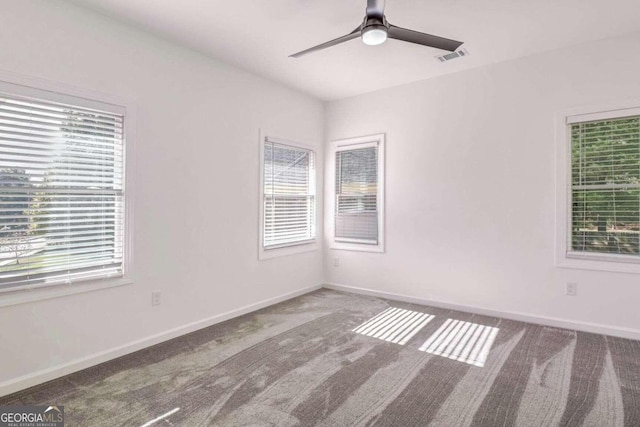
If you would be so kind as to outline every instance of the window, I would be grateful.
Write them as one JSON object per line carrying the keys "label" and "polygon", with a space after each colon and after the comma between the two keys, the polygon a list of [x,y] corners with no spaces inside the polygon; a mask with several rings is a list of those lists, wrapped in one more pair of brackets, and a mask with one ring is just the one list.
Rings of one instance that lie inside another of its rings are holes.
{"label": "window", "polygon": [[640,263],[640,110],[628,109],[570,116],[566,118],[567,143],[569,154],[566,186],[568,192],[564,257],[568,259],[598,261],[608,263]]}
{"label": "window", "polygon": [[264,136],[261,143],[262,153],[262,218],[260,250],[261,258],[268,258],[275,253],[282,254],[285,252],[272,250],[313,243],[316,239],[316,201],[315,192],[316,187],[315,154],[313,150],[303,147],[299,144]]}
{"label": "window", "polygon": [[375,136],[345,140],[335,142],[333,152],[335,171],[333,210],[333,247],[337,249],[350,249],[383,252],[383,231],[384,223],[383,219],[384,203],[383,191],[384,161],[384,134]]}
{"label": "window", "polygon": [[125,272],[125,254],[128,249],[125,216],[124,129],[125,123],[124,108],[88,100],[1,82],[0,87],[0,292],[62,284],[73,284],[83,281],[122,278]]}

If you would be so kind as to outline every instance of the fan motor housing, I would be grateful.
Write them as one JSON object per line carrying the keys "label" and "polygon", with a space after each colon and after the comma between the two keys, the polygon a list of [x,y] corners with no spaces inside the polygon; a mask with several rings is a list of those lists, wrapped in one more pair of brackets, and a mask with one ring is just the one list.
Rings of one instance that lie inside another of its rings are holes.
{"label": "fan motor housing", "polygon": [[365,17],[365,19],[362,25],[362,29],[363,31],[371,27],[375,28],[378,27],[383,27],[383,28],[388,30],[389,26],[387,22],[386,17],[383,16],[382,19],[380,19],[376,17]]}

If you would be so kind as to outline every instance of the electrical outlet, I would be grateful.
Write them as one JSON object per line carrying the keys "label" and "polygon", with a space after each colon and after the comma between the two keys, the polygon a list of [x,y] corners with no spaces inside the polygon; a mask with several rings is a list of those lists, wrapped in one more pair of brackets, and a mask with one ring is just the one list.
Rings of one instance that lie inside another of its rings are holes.
{"label": "electrical outlet", "polygon": [[568,296],[577,296],[577,283],[568,282],[567,284],[566,282],[565,295]]}
{"label": "electrical outlet", "polygon": [[339,267],[340,265],[340,258],[336,257],[333,262],[334,267]]}
{"label": "electrical outlet", "polygon": [[161,292],[159,291],[155,291],[153,292],[152,293],[152,300],[151,302],[153,307],[154,306],[160,305],[161,301]]}

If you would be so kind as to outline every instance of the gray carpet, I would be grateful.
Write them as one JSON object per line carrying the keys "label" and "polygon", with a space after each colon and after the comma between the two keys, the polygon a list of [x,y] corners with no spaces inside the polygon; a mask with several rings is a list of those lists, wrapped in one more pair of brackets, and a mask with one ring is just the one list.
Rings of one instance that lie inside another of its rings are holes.
{"label": "gray carpet", "polygon": [[427,426],[640,426],[640,342],[529,324],[513,321],[326,290],[322,290],[225,322],[1,399],[0,404],[64,404],[68,426],[139,426],[164,415],[154,426]]}

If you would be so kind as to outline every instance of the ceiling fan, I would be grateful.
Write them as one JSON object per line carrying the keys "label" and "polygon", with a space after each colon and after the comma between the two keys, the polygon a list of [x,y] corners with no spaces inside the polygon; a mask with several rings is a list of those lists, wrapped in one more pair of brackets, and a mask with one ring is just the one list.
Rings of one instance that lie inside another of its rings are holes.
{"label": "ceiling fan", "polygon": [[464,43],[462,42],[416,31],[395,26],[389,23],[384,14],[385,0],[367,0],[366,15],[362,24],[349,34],[324,43],[291,55],[289,57],[298,58],[307,54],[331,47],[350,40],[360,37],[365,44],[370,45],[378,45],[383,43],[389,38],[436,48],[449,51],[454,51]]}

